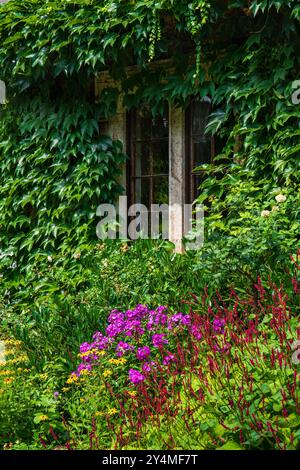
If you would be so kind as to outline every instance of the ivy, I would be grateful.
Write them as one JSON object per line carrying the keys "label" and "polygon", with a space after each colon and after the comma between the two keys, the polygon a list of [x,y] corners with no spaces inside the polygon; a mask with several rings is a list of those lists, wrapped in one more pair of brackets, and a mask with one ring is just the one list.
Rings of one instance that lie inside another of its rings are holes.
{"label": "ivy", "polygon": [[[122,189],[118,181],[120,169],[126,158],[120,144],[102,135],[98,122],[115,114],[120,92],[127,109],[147,102],[154,115],[160,112],[165,99],[174,106],[187,106],[191,97],[211,95],[215,109],[208,127],[210,131],[222,137],[225,144],[213,166],[205,166],[206,175],[201,188],[201,199],[207,206],[208,236],[213,251],[216,238],[234,248],[234,237],[248,230],[243,206],[258,218],[264,201],[270,201],[279,190],[290,194],[294,203],[288,206],[284,220],[289,220],[294,228],[289,232],[286,224],[283,230],[291,234],[286,249],[294,239],[299,215],[296,209],[299,184],[299,108],[291,103],[292,83],[299,78],[299,2],[295,0],[170,0],[104,0],[11,0],[0,7],[0,53],[1,79],[7,83],[8,104],[1,112],[0,177],[0,235],[2,263],[6,270],[6,276],[13,278],[54,252],[71,253],[95,241],[95,208],[99,202],[113,201]],[[93,90],[94,76],[105,69],[119,83],[121,87],[105,90],[96,103]],[[204,247],[203,256],[209,258]]]}

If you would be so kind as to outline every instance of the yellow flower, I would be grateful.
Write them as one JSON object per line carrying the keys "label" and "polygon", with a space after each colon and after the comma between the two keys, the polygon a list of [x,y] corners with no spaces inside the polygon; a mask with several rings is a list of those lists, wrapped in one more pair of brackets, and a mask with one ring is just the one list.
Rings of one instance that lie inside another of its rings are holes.
{"label": "yellow flower", "polygon": [[29,359],[28,358],[27,356],[23,354],[23,355],[18,356],[13,359],[10,359],[5,362],[11,364],[16,364],[21,362],[25,362]]}
{"label": "yellow flower", "polygon": [[99,411],[98,410],[95,414],[95,416],[103,416],[103,412]]}
{"label": "yellow flower", "polygon": [[127,361],[127,359],[125,358],[119,358],[118,361],[119,364],[125,364]]}
{"label": "yellow flower", "polygon": [[108,377],[112,375],[112,372],[110,370],[106,370],[103,372],[103,376],[106,377]]}
{"label": "yellow flower", "polygon": [[119,412],[118,411],[116,408],[112,408],[110,409],[109,409],[107,413],[109,414],[107,415],[113,415]]}
{"label": "yellow flower", "polygon": [[48,374],[46,373],[42,374],[39,375],[39,376],[41,380],[46,380],[48,378]]}
{"label": "yellow flower", "polygon": [[117,358],[119,359],[112,358],[114,359],[110,359],[108,362],[112,364],[118,365],[126,363],[128,361],[124,358]]}
{"label": "yellow flower", "polygon": [[79,378],[78,379],[77,375],[73,374],[67,379],[66,383],[69,384],[71,384],[75,382],[78,382]]}
{"label": "yellow flower", "polygon": [[94,348],[90,350],[82,353],[80,353],[77,355],[80,359],[81,358],[87,357],[92,354],[98,356],[102,356],[106,354],[106,352],[102,350],[100,352],[98,349]]}
{"label": "yellow flower", "polygon": [[133,397],[135,397],[137,394],[137,392],[135,391],[129,391],[128,394]]}
{"label": "yellow flower", "polygon": [[91,375],[91,372],[89,370],[85,369],[84,369],[80,372],[80,376],[82,379],[82,376],[87,375]]}
{"label": "yellow flower", "polygon": [[68,387],[63,387],[62,390],[62,392],[67,392],[71,389]]}
{"label": "yellow flower", "polygon": [[7,345],[15,346],[19,346],[23,343],[21,341],[12,339],[6,339],[8,340],[4,340],[4,343]]}
{"label": "yellow flower", "polygon": [[118,360],[116,359],[109,359],[108,362],[112,364],[118,364]]}
{"label": "yellow flower", "polygon": [[10,377],[11,378],[6,378],[4,379],[4,383],[9,384],[13,382],[14,380],[14,379]]}
{"label": "yellow flower", "polygon": [[11,349],[10,350],[6,350],[5,352],[5,356],[14,355],[15,353],[15,351]]}
{"label": "yellow flower", "polygon": [[129,250],[129,245],[128,247],[127,243],[126,243],[122,244],[122,245],[120,249],[122,252],[125,252]]}
{"label": "yellow flower", "polygon": [[0,375],[11,375],[15,374],[15,372],[11,370],[1,370],[0,373]]}
{"label": "yellow flower", "polygon": [[40,421],[45,421],[49,420],[49,417],[46,415],[41,415],[38,417]]}

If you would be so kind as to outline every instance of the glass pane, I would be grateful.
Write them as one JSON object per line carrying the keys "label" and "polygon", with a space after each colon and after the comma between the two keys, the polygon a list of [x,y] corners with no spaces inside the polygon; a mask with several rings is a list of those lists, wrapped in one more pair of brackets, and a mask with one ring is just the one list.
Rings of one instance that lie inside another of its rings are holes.
{"label": "glass pane", "polygon": [[155,174],[167,174],[168,176],[169,170],[169,146],[168,141],[162,141],[164,142],[154,143],[152,145],[152,150],[153,164],[152,173]]}
{"label": "glass pane", "polygon": [[152,120],[151,115],[147,109],[146,108],[142,108],[142,109],[137,110],[135,114],[135,119],[134,140],[146,140],[150,139],[151,135],[151,125]]}
{"label": "glass pane", "polygon": [[150,151],[150,144],[147,142],[138,142],[135,144],[136,162],[136,172],[135,176],[148,175],[150,174],[150,157],[149,159]]}
{"label": "glass pane", "polygon": [[194,101],[191,106],[191,119],[192,127],[191,125],[192,134],[198,134],[203,136],[204,134],[211,108],[210,99],[205,97],[202,101]]}
{"label": "glass pane", "polygon": [[[153,118],[150,112],[144,108],[136,112],[131,122],[134,127],[132,134],[133,138],[133,158],[135,158],[132,176],[133,178],[135,202],[145,204],[149,209],[152,203],[161,204],[168,203],[169,182],[169,117],[168,104],[166,104],[163,115]],[[161,178],[154,175],[167,175]]]}
{"label": "glass pane", "polygon": [[164,111],[162,116],[160,115],[154,118],[152,118],[152,137],[153,139],[160,138],[168,138],[169,134],[169,121],[168,104],[165,104]]}
{"label": "glass pane", "polygon": [[169,198],[169,184],[168,177],[154,177],[153,180],[153,203],[156,204],[168,204]]}
{"label": "glass pane", "polygon": [[165,104],[163,115],[159,115],[153,118],[151,111],[146,108],[142,108],[136,111],[135,120],[135,124],[134,140],[144,140],[155,139],[168,138],[169,132],[169,121],[168,104]]}
{"label": "glass pane", "polygon": [[135,203],[139,203],[143,204],[147,206],[147,209],[150,205],[150,178],[138,178],[136,179],[135,180]]}
{"label": "glass pane", "polygon": [[202,140],[198,141],[194,141],[193,146],[194,157],[195,167],[205,163],[210,163],[211,161],[211,144],[210,140]]}

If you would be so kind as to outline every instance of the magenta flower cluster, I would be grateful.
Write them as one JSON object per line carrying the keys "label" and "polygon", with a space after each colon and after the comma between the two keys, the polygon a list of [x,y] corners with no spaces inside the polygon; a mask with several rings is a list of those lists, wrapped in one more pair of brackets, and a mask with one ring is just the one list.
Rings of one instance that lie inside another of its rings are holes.
{"label": "magenta flower cluster", "polygon": [[132,364],[138,367],[129,369],[129,379],[132,384],[137,385],[145,380],[146,374],[154,370],[158,365],[163,366],[167,366],[172,363],[176,363],[176,357],[168,348],[172,349],[170,344],[173,333],[181,330],[187,332],[193,336],[196,340],[200,340],[202,336],[197,326],[192,324],[190,315],[181,313],[170,314],[166,306],[160,306],[153,311],[146,306],[142,305],[137,305],[133,310],[129,310],[122,312],[118,310],[113,310],[108,317],[108,324],[104,334],[99,331],[93,335],[93,341],[90,343],[84,342],[80,347],[82,362],[74,373],[80,376],[83,370],[91,370],[96,367],[99,360],[98,351],[107,350],[115,356],[120,357],[131,354]]}
{"label": "magenta flower cluster", "polygon": [[226,323],[225,319],[215,319],[212,324],[212,326],[214,333],[220,334],[224,334],[224,328]]}

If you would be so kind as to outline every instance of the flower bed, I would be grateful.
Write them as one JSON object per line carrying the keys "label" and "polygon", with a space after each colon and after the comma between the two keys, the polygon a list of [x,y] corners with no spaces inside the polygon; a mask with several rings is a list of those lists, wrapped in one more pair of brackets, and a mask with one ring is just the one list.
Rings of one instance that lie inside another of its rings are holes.
{"label": "flower bed", "polygon": [[[206,295],[199,299],[194,297],[193,301],[184,305],[185,313],[172,313],[163,305],[154,310],[139,304],[134,309],[123,312],[116,310],[111,312],[105,332],[96,331],[92,343],[83,343],[80,347],[81,362],[69,379],[70,393],[77,420],[82,420],[81,412],[74,405],[74,396],[85,404],[84,417],[90,419],[89,446],[93,448],[103,447],[106,435],[107,445],[117,448],[230,448],[291,449],[298,448],[300,443],[299,362],[293,348],[300,333],[298,317],[299,284],[294,276],[291,283],[294,292],[289,296],[282,286],[277,286],[270,282],[265,285],[258,278],[255,296],[242,300],[233,289],[225,302],[218,294],[213,300]],[[70,425],[69,432],[73,439],[75,448],[82,445],[82,436],[76,439]],[[75,419],[74,412],[69,408],[70,415]]]}

